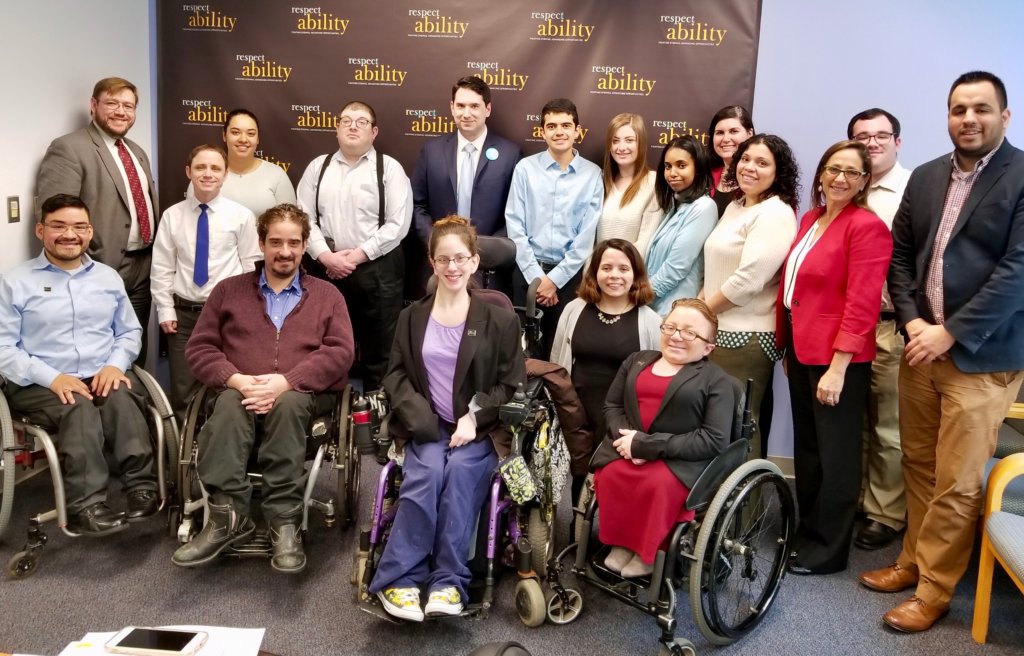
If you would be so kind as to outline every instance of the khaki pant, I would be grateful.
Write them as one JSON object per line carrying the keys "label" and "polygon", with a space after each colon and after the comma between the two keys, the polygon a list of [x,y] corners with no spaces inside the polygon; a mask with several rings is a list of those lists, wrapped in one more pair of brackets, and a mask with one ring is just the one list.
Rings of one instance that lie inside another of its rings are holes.
{"label": "khaki pant", "polygon": [[894,320],[885,320],[878,323],[876,330],[877,355],[872,364],[870,385],[866,407],[865,428],[863,441],[864,463],[862,485],[862,507],[868,518],[898,531],[904,528],[906,521],[906,505],[901,461],[902,455],[899,425],[899,369],[904,351],[904,338],[898,331]]}
{"label": "khaki pant", "polygon": [[901,567],[919,570],[920,576],[916,594],[928,604],[947,605],[967,567],[983,502],[982,491],[984,466],[995,450],[998,429],[1021,386],[1023,372],[963,373],[949,359],[911,367],[903,360],[900,366],[900,423],[908,520],[902,551],[896,561]]}

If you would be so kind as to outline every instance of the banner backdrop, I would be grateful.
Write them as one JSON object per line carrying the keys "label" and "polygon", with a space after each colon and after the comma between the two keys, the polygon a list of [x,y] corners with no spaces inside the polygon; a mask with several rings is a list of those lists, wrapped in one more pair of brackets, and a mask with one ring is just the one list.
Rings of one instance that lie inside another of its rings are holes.
{"label": "banner backdrop", "polygon": [[400,160],[410,176],[423,140],[455,129],[449,108],[451,84],[461,76],[478,75],[494,90],[489,128],[522,144],[527,155],[544,148],[538,125],[540,108],[551,98],[568,97],[578,105],[582,134],[578,148],[585,157],[601,164],[608,121],[620,111],[638,112],[646,119],[652,159],[672,137],[690,133],[706,141],[710,116],[726,104],[752,105],[761,9],[761,0],[528,1],[390,0],[371,1],[227,0],[196,5],[162,0],[158,4],[159,158],[161,204],[166,208],[183,197],[187,184],[182,168],[190,148],[204,142],[222,144],[221,125],[228,111],[243,106],[260,117],[260,157],[282,166],[295,184],[312,158],[338,149],[334,121],[343,103],[359,99],[375,107],[380,131],[374,146]]}

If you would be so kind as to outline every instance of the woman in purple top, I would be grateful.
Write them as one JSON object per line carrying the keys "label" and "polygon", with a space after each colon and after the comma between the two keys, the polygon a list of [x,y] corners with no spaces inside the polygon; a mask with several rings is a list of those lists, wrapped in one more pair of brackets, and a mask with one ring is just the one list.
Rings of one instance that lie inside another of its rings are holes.
{"label": "woman in purple top", "polygon": [[[467,285],[479,266],[476,232],[463,217],[450,216],[435,223],[428,242],[429,258],[438,281],[436,292],[406,308],[400,315],[384,385],[393,407],[392,434],[405,441],[403,475],[399,506],[384,553],[369,590],[378,595],[386,612],[403,619],[422,622],[424,615],[454,615],[462,612],[470,578],[467,560],[470,542],[498,458],[490,435],[498,423],[498,407],[510,399],[520,383],[525,382],[525,362],[519,343],[519,321],[512,311],[490,304],[468,291]],[[420,590],[428,592],[427,604],[420,608]]]}

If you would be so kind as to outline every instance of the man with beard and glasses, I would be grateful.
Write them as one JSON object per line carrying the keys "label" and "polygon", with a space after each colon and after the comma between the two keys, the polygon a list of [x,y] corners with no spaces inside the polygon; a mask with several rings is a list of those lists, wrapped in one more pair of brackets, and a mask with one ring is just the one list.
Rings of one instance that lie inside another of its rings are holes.
{"label": "man with beard and glasses", "polygon": [[[6,394],[14,411],[49,430],[56,430],[56,445],[62,461],[69,531],[96,537],[116,532],[155,513],[159,507],[148,426],[143,414],[142,384],[129,370],[139,351],[142,331],[117,272],[85,254],[93,234],[88,207],[78,196],[58,194],[45,200],[34,234],[43,244],[42,254],[4,274],[0,283],[0,373],[7,382]],[[115,512],[106,503],[109,473],[105,451],[109,451],[118,467],[127,498],[127,512]]]}
{"label": "man with beard and glasses", "polygon": [[95,83],[90,104],[91,124],[57,139],[51,143],[41,163],[38,176],[37,197],[43,200],[62,192],[80,197],[90,210],[94,230],[88,253],[93,259],[114,268],[120,275],[143,331],[140,351],[137,356],[140,364],[146,361],[148,326],[151,307],[150,278],[152,243],[159,217],[156,191],[149,159],[140,146],[125,137],[135,123],[138,100],[137,88],[130,81],[117,77],[108,77]]}
{"label": "man with beard and glasses", "polygon": [[306,565],[301,532],[303,504],[305,437],[311,418],[330,411],[347,382],[354,351],[352,328],[344,299],[334,286],[304,273],[299,266],[310,236],[310,217],[293,204],[281,204],[265,211],[257,221],[258,242],[265,259],[253,272],[227,278],[216,286],[205,303],[186,348],[186,359],[197,380],[217,393],[212,413],[198,434],[198,475],[209,495],[209,518],[201,533],[176,551],[171,561],[185,568],[208,563],[226,548],[249,541],[256,527],[249,513],[252,488],[245,470],[254,446],[257,423],[263,424],[257,458],[262,471],[262,510],[269,527],[273,553],[271,568],[284,573],[299,573]]}

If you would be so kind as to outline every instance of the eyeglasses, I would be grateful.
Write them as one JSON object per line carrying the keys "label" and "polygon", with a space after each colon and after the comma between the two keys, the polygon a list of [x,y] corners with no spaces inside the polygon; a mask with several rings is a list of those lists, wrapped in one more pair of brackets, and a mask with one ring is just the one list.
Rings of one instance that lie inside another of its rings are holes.
{"label": "eyeglasses", "polygon": [[107,110],[112,112],[117,110],[119,108],[123,109],[125,113],[133,114],[136,109],[136,104],[129,102],[121,102],[107,99],[99,103],[104,106]]}
{"label": "eyeglasses", "polygon": [[837,177],[842,173],[848,181],[855,182],[867,174],[866,172],[849,169],[843,169],[836,166],[825,166],[823,172],[835,177]]}
{"label": "eyeglasses", "polygon": [[875,134],[863,133],[859,133],[854,136],[853,139],[864,144],[868,144],[873,138],[879,146],[890,142],[894,135],[892,132],[880,132]]}
{"label": "eyeglasses", "polygon": [[79,235],[85,235],[89,233],[92,228],[91,224],[85,223],[72,224],[56,223],[44,223],[43,225],[58,235],[62,235],[69,229]]}
{"label": "eyeglasses", "polygon": [[661,334],[671,337],[677,333],[678,333],[681,339],[691,342],[698,339],[710,344],[710,340],[700,335],[692,329],[683,327],[678,327],[673,324],[661,324],[659,327]]}
{"label": "eyeglasses", "polygon": [[460,267],[464,265],[470,260],[472,256],[464,254],[460,254],[453,257],[439,256],[432,259],[436,266],[443,268],[447,267],[451,262],[455,262],[456,265]]}
{"label": "eyeglasses", "polygon": [[339,124],[343,127],[351,127],[353,124],[360,129],[364,129],[370,126],[371,122],[369,119],[362,117],[355,119],[348,117],[341,117],[339,120]]}

